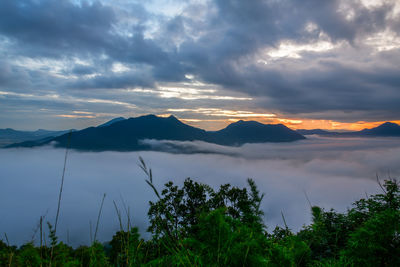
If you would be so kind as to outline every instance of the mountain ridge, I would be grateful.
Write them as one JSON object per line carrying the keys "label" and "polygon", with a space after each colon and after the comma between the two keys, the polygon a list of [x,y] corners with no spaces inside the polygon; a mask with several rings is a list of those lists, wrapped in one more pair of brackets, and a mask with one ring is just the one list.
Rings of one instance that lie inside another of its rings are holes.
{"label": "mountain ridge", "polygon": [[325,130],[319,129],[310,129],[312,130],[300,129],[295,131],[303,135],[310,135],[314,134],[333,137],[335,136],[340,137],[396,137],[400,137],[400,125],[392,122],[386,122],[376,127],[370,128],[366,128],[362,130],[358,131],[346,132],[333,132]]}
{"label": "mountain ridge", "polygon": [[133,118],[121,119],[108,125],[95,127],[90,127],[70,134],[66,134],[41,142],[28,142],[11,145],[7,147],[29,147],[45,145],[55,141],[55,147],[67,147],[69,142],[69,147],[77,150],[104,151],[110,150],[115,151],[125,151],[148,150],[152,148],[140,141],[146,139],[164,140],[185,141],[203,141],[220,145],[237,146],[247,143],[270,142],[288,142],[305,139],[305,137],[301,135],[281,124],[275,125],[264,124],[253,121],[240,121],[230,124],[225,128],[218,131],[208,131],[185,124],[172,115],[168,117],[160,117],[150,114]]}
{"label": "mountain ridge", "polygon": [[33,131],[23,131],[17,130],[10,128],[6,128],[4,129],[0,129],[0,146],[4,146],[9,145],[14,143],[18,143],[27,141],[31,141],[38,140],[51,137],[55,137],[61,135],[62,135],[70,131],[71,130],[57,131],[56,131],[40,129]]}

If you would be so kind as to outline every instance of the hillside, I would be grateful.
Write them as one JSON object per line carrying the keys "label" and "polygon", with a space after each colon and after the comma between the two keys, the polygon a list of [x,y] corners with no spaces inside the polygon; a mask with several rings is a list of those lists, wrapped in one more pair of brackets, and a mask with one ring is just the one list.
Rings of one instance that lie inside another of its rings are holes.
{"label": "hillside", "polygon": [[150,150],[150,147],[140,141],[144,139],[186,141],[203,141],[223,145],[241,145],[245,143],[278,142],[288,142],[304,139],[306,138],[283,125],[267,125],[252,121],[240,121],[231,124],[219,131],[206,131],[183,123],[173,116],[166,118],[153,115],[140,116],[142,117],[126,119],[120,118],[116,121],[111,121],[98,127],[90,127],[83,130],[74,132],[46,140],[20,143],[12,145],[8,147],[28,147],[44,145],[54,142],[56,147],[66,147],[69,143],[71,148],[80,150],[103,151],[107,150],[122,151]]}
{"label": "hillside", "polygon": [[52,131],[40,129],[35,131],[20,131],[9,128],[5,129],[0,129],[0,146],[1,146],[27,141],[34,141],[46,138],[59,136],[64,134],[68,132],[69,131]]}
{"label": "hillside", "polygon": [[208,142],[224,145],[240,145],[246,143],[280,142],[287,142],[305,139],[302,135],[296,132],[281,124],[271,125],[273,124],[264,124],[254,121],[246,121],[240,120],[240,121],[233,123],[229,125],[225,128],[219,131],[213,132],[209,132]]}

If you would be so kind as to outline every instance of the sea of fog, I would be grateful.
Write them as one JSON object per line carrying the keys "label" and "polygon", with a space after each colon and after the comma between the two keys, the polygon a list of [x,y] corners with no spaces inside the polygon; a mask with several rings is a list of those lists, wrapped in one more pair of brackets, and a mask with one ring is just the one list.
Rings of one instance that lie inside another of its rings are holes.
{"label": "sea of fog", "polygon": [[[313,205],[344,211],[356,200],[367,195],[380,192],[376,180],[376,175],[383,179],[389,177],[400,177],[400,139],[392,138],[324,138],[312,136],[306,140],[290,143],[247,144],[240,147],[226,147],[199,142],[180,142],[143,140],[157,149],[163,149],[170,152],[80,152],[71,150],[68,155],[58,228],[57,232],[61,239],[73,246],[90,243],[90,223],[94,231],[102,196],[106,194],[98,231],[98,240],[107,242],[119,228],[113,200],[122,211],[124,204],[129,210],[133,225],[138,226],[144,238],[149,236],[146,232],[148,201],[155,200],[154,193],[145,182],[145,176],[138,166],[138,157],[142,156],[153,171],[155,183],[160,190],[163,184],[170,180],[179,185],[188,177],[215,187],[227,183],[241,187],[246,186],[246,178],[254,178],[261,191],[266,195],[261,206],[265,213],[265,221],[269,230],[283,223],[281,213],[283,213],[289,227],[297,232],[305,224],[310,223],[310,208],[305,194]],[[5,232],[10,243],[18,245],[33,240],[38,240],[38,225],[40,216],[45,216],[45,221],[54,222],[65,154],[65,150],[47,147],[28,149],[0,149],[0,233],[3,240]],[[183,150],[193,154],[178,154]]]}

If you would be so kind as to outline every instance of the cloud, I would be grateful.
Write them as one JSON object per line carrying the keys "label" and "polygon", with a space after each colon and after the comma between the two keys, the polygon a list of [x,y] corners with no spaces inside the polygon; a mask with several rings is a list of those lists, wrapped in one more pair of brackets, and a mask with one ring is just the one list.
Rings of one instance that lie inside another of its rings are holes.
{"label": "cloud", "polygon": [[[397,80],[398,64],[392,64],[382,58],[380,53],[374,53],[375,46],[365,46],[365,39],[391,27],[387,19],[395,2],[388,2],[372,9],[366,7],[360,2],[352,0],[347,8],[344,1],[288,1],[284,2],[268,1],[237,2],[229,1],[214,1],[216,12],[209,11],[198,24],[193,23],[190,16],[183,16],[186,25],[195,25],[193,31],[200,27],[204,30],[197,38],[187,38],[179,47],[180,54],[197,78],[205,82],[218,84],[228,89],[246,93],[259,99],[259,107],[276,110],[289,115],[304,114],[309,117],[320,119],[338,111],[346,111],[347,120],[367,119],[372,115],[379,117],[398,117],[400,114],[394,103],[399,100],[395,91],[399,84]],[[262,52],[275,47],[288,40],[292,41],[295,46],[311,45],[323,41],[336,47],[331,51],[320,51],[302,52],[299,59],[286,58],[274,61]],[[398,46],[397,46],[388,53],[398,62]],[[266,59],[267,65],[255,63],[261,59]],[[306,30],[310,24],[314,26],[312,30]],[[343,116],[336,118],[343,120]]]}
{"label": "cloud", "polygon": [[96,48],[106,45],[107,36],[115,19],[115,15],[110,8],[105,7],[99,2],[89,4],[85,1],[79,6],[65,0],[59,1],[24,1],[24,3],[20,3],[13,1],[7,0],[1,2],[0,7],[1,12],[0,29],[1,33],[17,43],[20,47],[19,53],[24,52],[31,56],[33,52],[37,56],[63,57],[67,51],[74,52],[91,49],[92,50],[97,50]]}
{"label": "cloud", "polygon": [[[181,88],[189,85],[188,74],[197,82],[216,88],[216,92],[229,96],[239,93],[250,100],[242,103],[232,102],[243,109],[258,109],[258,113],[275,113],[290,117],[346,121],[399,119],[400,113],[398,102],[400,46],[399,37],[400,8],[396,1],[390,0],[375,4],[359,0],[343,1],[292,0],[286,1],[222,1],[218,0],[190,1],[153,1],[148,3],[119,1],[80,1],[28,0],[21,3],[10,0],[0,2],[0,69],[5,70],[4,75],[0,74],[0,86],[2,90],[63,93],[70,96],[81,90],[83,94],[89,94],[86,89],[104,89],[96,92],[100,97],[108,94],[107,90],[114,90],[115,97],[121,102],[126,96],[120,89],[144,88],[159,91],[169,83],[180,84]],[[143,113],[151,113],[170,103],[158,94],[131,97],[137,104],[150,100]],[[128,70],[124,72],[114,71],[117,64],[123,65]],[[197,108],[204,107],[203,103],[188,100]],[[225,100],[215,99],[215,106]],[[103,108],[111,113],[109,107]]]}
{"label": "cloud", "polygon": [[[144,180],[144,176],[137,164],[139,154],[153,170],[155,184],[160,190],[163,184],[171,180],[180,186],[186,177],[191,177],[197,181],[209,184],[215,188],[225,183],[242,187],[246,185],[246,178],[250,177],[255,180],[261,192],[267,194],[261,206],[266,213],[265,220],[270,231],[278,224],[282,226],[281,210],[289,226],[296,231],[304,224],[309,224],[311,216],[308,204],[304,195],[305,191],[313,205],[319,205],[327,209],[334,208],[343,212],[353,201],[380,191],[375,179],[376,172],[382,178],[387,178],[389,172],[392,177],[399,177],[400,170],[397,160],[400,155],[399,139],[332,139],[315,137],[304,141],[285,144],[259,144],[245,145],[239,148],[232,148],[197,142],[181,142],[173,144],[204,152],[195,154],[173,154],[161,152],[140,152],[124,153],[116,152],[86,153],[71,151],[68,156],[58,233],[62,240],[67,240],[68,231],[70,244],[75,245],[90,242],[89,221],[94,225],[103,193],[107,193],[99,229],[99,237],[101,241],[110,240],[113,233],[118,230],[119,225],[112,201],[116,201],[119,207],[123,210],[123,201],[129,206],[133,224],[138,226],[143,234],[148,221],[147,217],[148,201],[156,198]],[[11,243],[20,244],[31,239],[40,217],[46,214],[46,220],[54,222],[61,175],[65,150],[47,147],[34,149],[14,149],[0,150],[0,176],[2,180],[0,191],[0,201],[7,204],[0,210],[0,228],[7,233]]]}
{"label": "cloud", "polygon": [[152,77],[148,76],[148,72],[134,71],[131,71],[120,74],[110,74],[97,76],[93,78],[82,80],[77,81],[67,85],[72,88],[79,89],[112,89],[116,88],[121,89],[121,88],[142,87],[148,88],[154,86],[154,81]]}
{"label": "cloud", "polygon": [[[239,147],[225,146],[198,141],[182,141],[162,140],[146,139],[140,141],[149,145],[153,148],[168,152],[172,152],[183,151],[187,153],[205,153],[229,155],[243,158],[251,160],[284,160],[288,159],[295,161],[307,162],[317,158],[331,160],[338,158],[349,157],[357,158],[369,151],[381,151],[386,150],[390,151],[394,143],[398,142],[400,138],[337,138],[323,137],[316,135],[309,135],[307,139],[294,142],[282,143],[245,144]],[[389,164],[386,169],[397,169],[395,162],[390,159],[383,159]]]}

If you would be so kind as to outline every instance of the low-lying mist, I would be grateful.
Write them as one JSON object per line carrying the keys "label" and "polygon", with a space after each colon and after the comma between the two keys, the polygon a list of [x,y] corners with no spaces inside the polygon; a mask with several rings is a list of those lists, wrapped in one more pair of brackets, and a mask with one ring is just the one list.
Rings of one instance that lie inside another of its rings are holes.
{"label": "low-lying mist", "polygon": [[[161,189],[163,184],[171,180],[180,186],[186,177],[216,187],[226,182],[241,187],[246,186],[246,178],[254,178],[261,192],[266,194],[262,206],[265,213],[265,221],[270,231],[277,225],[283,225],[281,211],[289,227],[295,230],[310,222],[310,208],[305,195],[307,195],[312,204],[343,211],[355,200],[380,191],[376,181],[376,173],[383,179],[389,177],[400,177],[400,139],[360,138],[321,138],[312,136],[309,139],[293,143],[247,144],[241,147],[226,147],[199,142],[180,142],[143,140],[155,148],[175,153],[159,152],[87,152],[69,151],[57,233],[61,239],[74,246],[90,243],[90,222],[93,233],[103,193],[107,194],[104,204],[98,232],[99,241],[108,241],[119,228],[117,216],[114,208],[113,199],[122,211],[125,204],[129,209],[133,224],[146,236],[148,200],[155,200],[154,193],[145,182],[145,176],[138,166],[138,155],[142,156],[153,171],[155,184]],[[46,147],[30,149],[0,149],[0,231],[7,234],[10,243],[18,245],[38,238],[37,228],[40,216],[46,216],[45,220],[54,223],[64,158],[65,150]],[[177,154],[182,150],[195,154]]]}

